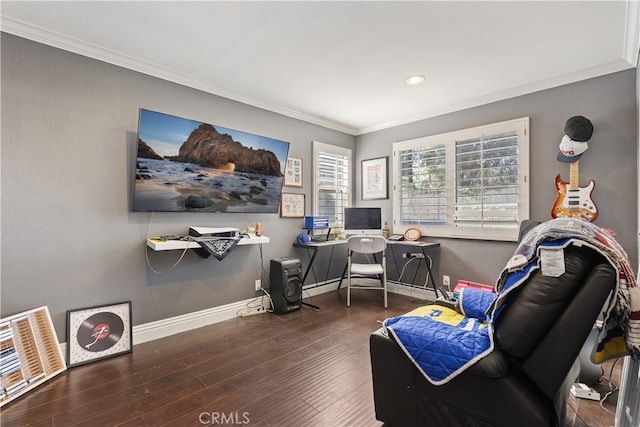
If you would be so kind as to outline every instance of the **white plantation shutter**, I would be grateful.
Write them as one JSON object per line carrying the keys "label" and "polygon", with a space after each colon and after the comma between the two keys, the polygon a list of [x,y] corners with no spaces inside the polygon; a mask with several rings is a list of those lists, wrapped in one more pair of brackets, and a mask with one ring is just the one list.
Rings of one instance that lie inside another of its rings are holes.
{"label": "white plantation shutter", "polygon": [[518,184],[519,180],[518,171],[518,143],[517,130],[503,133],[490,135],[483,135],[477,138],[455,142],[456,158],[455,200],[454,205],[454,222],[457,227],[490,228],[518,228]]}
{"label": "white plantation shutter", "polygon": [[400,142],[394,144],[394,205],[394,233],[401,233],[409,227],[419,227],[424,235],[447,237],[457,237],[499,240],[517,240],[518,222],[529,217],[528,188],[528,117],[475,128]]}
{"label": "white plantation shutter", "polygon": [[314,197],[313,210],[315,215],[327,215],[331,226],[343,226],[344,221],[343,216],[344,208],[350,206],[351,194],[351,150],[344,148],[314,141]]}
{"label": "white plantation shutter", "polygon": [[397,154],[399,166],[395,168],[398,172],[399,186],[394,186],[395,190],[400,190],[398,210],[400,215],[399,222],[409,228],[417,225],[444,224],[446,216],[446,168],[445,149],[444,145],[436,145],[429,147],[410,147],[404,150],[398,150]]}

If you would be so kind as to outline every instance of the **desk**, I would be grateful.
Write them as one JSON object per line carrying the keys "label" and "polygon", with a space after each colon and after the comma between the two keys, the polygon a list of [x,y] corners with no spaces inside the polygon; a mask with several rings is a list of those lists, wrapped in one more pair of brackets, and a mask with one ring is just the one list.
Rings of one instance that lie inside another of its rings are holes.
{"label": "desk", "polygon": [[[388,240],[388,247],[395,266],[399,282],[401,273],[398,269],[398,258],[402,259],[402,253],[420,254],[423,261],[424,261],[428,275],[425,279],[425,288],[428,284],[428,279],[431,279],[431,283],[435,292],[437,286],[435,281],[439,271],[439,253],[440,243],[428,242],[419,240],[417,241],[398,241]],[[416,280],[418,275],[418,268],[416,268],[411,284],[417,286]],[[429,264],[428,259],[431,259],[433,264]],[[434,253],[435,248],[439,251]],[[386,276],[389,278],[389,271]],[[401,250],[400,254],[396,253]],[[387,259],[390,259],[388,254]]]}
{"label": "desk", "polygon": [[[337,240],[330,240],[317,242],[299,243],[293,243],[293,247],[300,248],[306,249],[309,260],[308,264],[303,275],[302,284],[304,285],[307,277],[310,271],[313,273],[316,283],[318,283],[313,265],[320,248],[331,247],[331,252],[329,262],[325,278],[325,282],[327,281],[332,259],[333,257],[335,247],[339,245],[346,245],[347,241],[346,239],[339,239]],[[340,281],[342,283],[342,277]],[[344,277],[344,270],[343,275]]]}
{"label": "desk", "polygon": [[[435,279],[432,272],[434,267],[428,263],[428,258],[432,259],[434,265],[439,259],[435,260],[426,253],[440,247],[440,243],[436,243],[423,241],[399,241],[387,240],[388,250],[391,254],[399,279],[400,272],[398,270],[398,256],[402,260],[402,255],[396,254],[397,250],[401,250],[407,253],[418,253],[424,261],[427,271],[427,280],[430,278],[435,291],[436,286]],[[299,243],[294,243],[293,246],[297,248],[302,248],[306,250],[309,258],[309,262],[306,268],[303,276],[302,283],[304,285],[309,272],[312,272],[317,282],[314,266],[314,262],[318,253],[321,248],[331,248],[331,252],[325,280],[327,281],[335,247],[339,245],[346,245],[347,239],[338,239],[319,242]],[[338,286],[339,290],[346,272],[346,263]],[[412,282],[413,286],[419,271],[416,269]],[[389,260],[389,255],[386,259]]]}

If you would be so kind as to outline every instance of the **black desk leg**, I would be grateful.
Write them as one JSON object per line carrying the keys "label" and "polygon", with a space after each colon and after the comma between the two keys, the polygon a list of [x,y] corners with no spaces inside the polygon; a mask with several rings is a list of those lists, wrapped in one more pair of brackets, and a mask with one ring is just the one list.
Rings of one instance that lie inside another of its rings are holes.
{"label": "black desk leg", "polygon": [[[306,248],[307,250],[307,254],[309,259],[309,263],[307,267],[303,276],[302,283],[304,285],[306,281],[306,279],[311,269],[312,269],[313,263],[318,252],[318,248],[312,247],[308,248]],[[309,249],[313,250],[313,255],[309,256]],[[314,271],[314,275],[315,277],[315,273]]]}
{"label": "black desk leg", "polygon": [[[436,299],[438,298],[438,291],[437,286],[434,279],[432,275],[431,269],[428,261],[426,252],[424,246],[422,249],[423,257],[425,264],[427,268],[427,272],[428,276],[427,281],[430,279],[433,286],[433,288]],[[444,295],[445,299],[448,296]],[[427,284],[428,286],[428,281]]]}
{"label": "black desk leg", "polygon": [[308,306],[313,308],[317,310],[321,309],[318,306],[302,301],[302,305]]}
{"label": "black desk leg", "polygon": [[346,263],[341,276],[337,290],[339,290],[341,286],[345,275],[347,271],[348,263]]}
{"label": "black desk leg", "polygon": [[[303,276],[302,282],[302,286],[304,286],[305,282],[310,270],[313,268],[313,263],[318,252],[318,248],[312,248],[313,252],[313,255],[309,257],[309,248],[307,248],[307,252],[309,259],[309,263],[307,267]],[[302,305],[308,306],[317,310],[321,309],[318,306],[308,303],[301,301]],[[315,270],[313,273],[315,278]]]}

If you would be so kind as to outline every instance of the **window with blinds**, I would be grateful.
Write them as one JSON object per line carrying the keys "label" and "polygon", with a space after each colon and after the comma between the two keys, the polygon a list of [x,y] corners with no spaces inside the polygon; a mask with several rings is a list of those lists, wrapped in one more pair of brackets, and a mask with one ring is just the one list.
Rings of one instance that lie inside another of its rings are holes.
{"label": "window with blinds", "polygon": [[408,227],[419,227],[424,235],[502,240],[516,240],[520,221],[529,217],[528,164],[528,136],[529,118],[522,118],[475,128],[395,143],[393,149],[395,167],[393,175],[394,217],[394,233],[403,233]]}
{"label": "window with blinds", "polygon": [[344,208],[350,206],[351,194],[351,150],[345,148],[314,141],[314,154],[313,158],[314,168],[314,184],[313,192],[314,196],[313,209],[314,215],[327,215],[331,226],[344,226]]}

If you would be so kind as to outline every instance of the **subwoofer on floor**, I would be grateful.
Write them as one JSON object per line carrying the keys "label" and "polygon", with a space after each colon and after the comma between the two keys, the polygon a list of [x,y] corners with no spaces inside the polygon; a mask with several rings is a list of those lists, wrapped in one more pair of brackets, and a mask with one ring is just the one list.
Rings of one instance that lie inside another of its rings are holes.
{"label": "subwoofer on floor", "polygon": [[300,260],[295,258],[281,257],[272,259],[270,265],[270,291],[274,312],[280,314],[287,313],[300,308],[302,304],[302,266]]}

